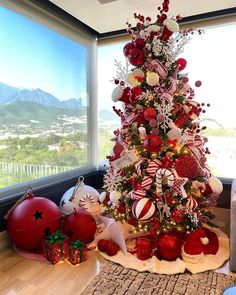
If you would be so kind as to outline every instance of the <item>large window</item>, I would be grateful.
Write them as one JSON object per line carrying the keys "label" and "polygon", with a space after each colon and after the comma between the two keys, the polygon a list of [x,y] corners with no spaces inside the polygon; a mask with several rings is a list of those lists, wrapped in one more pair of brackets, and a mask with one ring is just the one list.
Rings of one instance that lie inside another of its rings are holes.
{"label": "large window", "polygon": [[71,170],[88,164],[90,160],[89,140],[87,127],[88,115],[89,63],[92,58],[88,44],[77,37],[72,39],[53,30],[48,27],[4,7],[0,5],[0,188],[14,184]]}
{"label": "large window", "polygon": [[[205,32],[202,36],[193,36],[193,39],[186,45],[184,53],[182,55],[188,62],[187,67],[185,71],[188,72],[190,83],[194,86],[195,81],[201,80],[203,85],[199,88],[195,88],[196,96],[196,100],[201,103],[210,103],[211,107],[206,107],[206,113],[201,117],[202,121],[202,126],[207,126],[205,133],[209,140],[207,145],[211,153],[208,157],[208,164],[213,174],[220,177],[227,178],[234,178],[236,166],[236,124],[235,113],[236,105],[235,78],[236,60],[235,56],[236,48],[235,38],[236,30],[236,23],[227,25],[205,28]],[[113,144],[109,140],[112,136],[112,131],[116,128],[120,127],[120,123],[117,118],[118,118],[114,112],[112,118],[112,108],[111,93],[115,84],[110,82],[115,72],[114,59],[125,62],[122,52],[125,43],[120,44],[115,44],[107,46],[100,46],[99,51],[99,91],[100,115],[100,160],[104,160],[106,155],[110,153]],[[113,121],[113,124],[108,123]]]}

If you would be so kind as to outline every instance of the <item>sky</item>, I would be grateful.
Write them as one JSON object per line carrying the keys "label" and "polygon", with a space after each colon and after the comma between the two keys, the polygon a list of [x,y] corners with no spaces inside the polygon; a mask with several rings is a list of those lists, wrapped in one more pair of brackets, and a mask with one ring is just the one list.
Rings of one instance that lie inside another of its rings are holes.
{"label": "sky", "polygon": [[[235,82],[236,60],[235,56],[236,48],[236,44],[234,36],[236,35],[236,24],[204,30],[206,32],[201,36],[194,36],[190,42],[186,45],[182,55],[187,61],[187,67],[183,72],[188,74],[190,85],[194,87],[197,101],[211,104],[211,107],[206,109],[207,111],[205,115],[206,118],[213,118],[226,128],[236,128],[236,121],[235,117],[236,109],[236,97]],[[114,63],[115,59],[124,63],[125,59],[123,55],[123,48],[125,43],[106,46],[101,46],[98,50],[98,96],[100,108],[105,108],[111,111],[114,104],[111,99],[111,95],[112,91],[115,87],[114,83],[110,82],[114,76],[116,71]],[[194,85],[197,80],[202,80],[202,86],[197,89]],[[214,125],[213,127],[218,127]]]}
{"label": "sky", "polygon": [[17,87],[30,88],[39,88],[54,95],[61,100],[65,100],[71,98],[86,98],[86,61],[87,55],[86,48],[71,40],[28,19],[0,6],[0,81],[9,85]]}

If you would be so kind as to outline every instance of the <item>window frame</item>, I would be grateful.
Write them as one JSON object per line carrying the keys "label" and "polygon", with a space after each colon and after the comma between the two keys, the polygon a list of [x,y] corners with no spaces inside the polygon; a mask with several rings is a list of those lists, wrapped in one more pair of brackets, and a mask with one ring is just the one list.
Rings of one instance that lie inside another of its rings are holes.
{"label": "window frame", "polygon": [[51,12],[28,0],[0,0],[0,5],[31,20],[56,32],[87,48],[87,128],[88,139],[87,144],[88,163],[80,168],[57,174],[10,186],[0,189],[0,207],[4,203],[16,198],[24,193],[27,186],[31,186],[35,191],[51,186],[56,186],[63,182],[70,181],[77,178],[81,175],[89,174],[97,170],[97,141],[97,90],[97,77],[96,73],[97,55],[96,51],[97,49],[96,38],[93,32],[82,26],[68,22]]}

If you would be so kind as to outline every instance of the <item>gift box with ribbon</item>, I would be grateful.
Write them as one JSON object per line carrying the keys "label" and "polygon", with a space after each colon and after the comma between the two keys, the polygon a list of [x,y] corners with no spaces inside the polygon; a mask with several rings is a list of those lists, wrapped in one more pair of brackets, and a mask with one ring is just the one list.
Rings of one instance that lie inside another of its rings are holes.
{"label": "gift box with ribbon", "polygon": [[43,241],[43,254],[52,264],[56,264],[57,262],[66,260],[68,259],[69,247],[69,242],[67,237],[59,231],[57,231],[53,234],[49,235],[47,235]]}
{"label": "gift box with ribbon", "polygon": [[77,240],[73,242],[70,242],[69,253],[69,259],[70,263],[74,265],[78,264],[87,260],[87,246],[79,240]]}

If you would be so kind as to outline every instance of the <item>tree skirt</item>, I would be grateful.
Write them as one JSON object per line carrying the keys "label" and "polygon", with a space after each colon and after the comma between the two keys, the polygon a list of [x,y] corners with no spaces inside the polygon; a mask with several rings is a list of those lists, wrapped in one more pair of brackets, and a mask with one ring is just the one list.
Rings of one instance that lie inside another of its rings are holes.
{"label": "tree skirt", "polygon": [[104,258],[111,261],[119,264],[126,268],[134,269],[141,272],[148,271],[152,273],[165,274],[174,274],[183,273],[187,270],[194,274],[202,272],[209,270],[213,270],[218,268],[223,265],[225,261],[229,260],[229,240],[226,234],[219,229],[215,228],[209,228],[216,233],[219,239],[219,249],[216,255],[204,255],[204,261],[200,263],[192,263],[186,262],[179,258],[174,261],[170,261],[160,260],[154,256],[149,259],[144,261],[137,259],[136,255],[128,253],[126,257],[120,250],[115,256],[108,256],[107,254],[99,252]]}
{"label": "tree skirt", "polygon": [[173,275],[167,275],[155,274],[147,272],[140,272],[125,268],[117,264],[110,262],[104,268],[90,283],[80,295],[120,295],[127,294],[131,295],[135,294],[144,295],[152,294],[175,295],[191,295],[195,294],[204,295],[221,295],[224,289],[236,283],[236,281],[233,277],[211,271],[193,275],[188,273]]}

